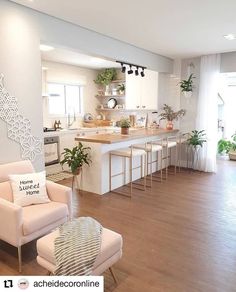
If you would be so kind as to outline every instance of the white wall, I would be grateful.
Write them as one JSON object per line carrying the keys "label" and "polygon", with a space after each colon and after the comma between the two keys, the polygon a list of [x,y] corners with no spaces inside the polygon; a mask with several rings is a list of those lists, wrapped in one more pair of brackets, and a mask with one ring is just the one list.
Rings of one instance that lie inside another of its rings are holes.
{"label": "white wall", "polygon": [[[6,81],[6,85],[9,91],[18,98],[20,111],[25,116],[31,120],[32,124],[32,134],[42,138],[43,134],[42,129],[43,125],[42,112],[41,81],[41,64],[39,48],[40,41],[60,47],[72,49],[96,56],[106,57],[109,59],[117,59],[146,66],[150,69],[162,72],[172,72],[172,60],[149,52],[111,38],[102,35],[50,16],[38,12],[6,0],[0,0],[0,38],[1,42],[0,49],[0,71],[5,75]],[[0,142],[0,163],[15,161],[21,159],[20,150],[20,146],[7,138],[6,124],[0,121],[0,131],[1,135]],[[37,170],[43,169],[44,166],[43,155],[37,157],[34,165]]]}
{"label": "white wall", "polygon": [[[32,134],[38,137],[42,138],[42,112],[41,83],[41,65],[39,47],[39,39],[34,26],[30,25],[25,11],[20,10],[14,5],[5,1],[0,1],[0,38],[1,42],[0,47],[0,73],[3,73],[5,77],[5,85],[11,95],[14,95],[18,99],[19,111],[22,115],[30,119],[32,127]],[[14,161],[21,160],[20,145],[13,141],[8,139],[7,134],[7,128],[5,123],[0,119],[0,131],[1,135],[0,140],[0,163],[4,163]],[[36,160],[33,165],[38,169],[42,169],[44,164],[44,160],[42,155],[36,157]]]}
{"label": "white wall", "polygon": [[[97,86],[94,82],[98,73],[98,70],[83,68],[76,66],[69,65],[53,62],[43,61],[41,66],[49,68],[43,72],[45,75],[45,82],[53,82],[73,84],[83,85],[84,88],[83,93],[83,113],[90,113],[96,117],[97,113],[96,108],[99,103],[97,98],[95,96],[97,93]],[[48,115],[47,98],[43,97],[44,109],[44,126],[52,127],[55,119],[58,120],[60,119],[63,128],[66,127],[66,118],[62,119],[61,117],[51,117]],[[77,123],[74,124],[73,127],[81,126],[81,122],[83,117],[83,116],[77,118]]]}

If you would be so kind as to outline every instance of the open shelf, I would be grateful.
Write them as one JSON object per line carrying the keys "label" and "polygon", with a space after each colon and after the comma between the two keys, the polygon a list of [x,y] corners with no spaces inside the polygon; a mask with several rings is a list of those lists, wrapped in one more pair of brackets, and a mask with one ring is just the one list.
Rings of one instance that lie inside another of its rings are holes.
{"label": "open shelf", "polygon": [[124,95],[97,95],[94,97],[101,98],[113,98],[111,97],[116,98],[121,98],[126,96]]}

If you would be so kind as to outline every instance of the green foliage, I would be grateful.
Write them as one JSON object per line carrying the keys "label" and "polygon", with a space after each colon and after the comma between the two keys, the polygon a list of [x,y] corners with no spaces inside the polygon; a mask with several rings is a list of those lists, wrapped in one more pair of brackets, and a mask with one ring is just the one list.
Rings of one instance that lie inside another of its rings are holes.
{"label": "green foliage", "polygon": [[170,121],[177,120],[182,117],[186,114],[186,110],[182,109],[176,112],[174,112],[172,108],[166,104],[164,104],[164,106],[162,110],[163,111],[159,116],[162,118],[159,120],[165,120]]}
{"label": "green foliage", "polygon": [[189,78],[186,80],[182,80],[180,83],[180,87],[182,92],[187,92],[191,91],[192,93],[193,89],[193,78],[196,78],[192,75],[194,74],[190,74]]}
{"label": "green foliage", "polygon": [[115,68],[106,68],[105,70],[98,74],[96,79],[94,81],[96,84],[101,85],[109,85],[113,79],[114,80],[115,80],[117,76],[117,72]]}
{"label": "green foliage", "polygon": [[60,162],[61,165],[68,164],[68,165],[71,169],[72,173],[75,174],[77,169],[80,167],[82,167],[84,163],[88,165],[90,164],[91,160],[89,157],[90,155],[90,147],[84,147],[82,143],[80,142],[79,141],[79,145],[71,149],[65,148],[63,153],[61,154],[64,155],[64,159]]}
{"label": "green foliage", "polygon": [[119,84],[117,87],[118,91],[123,92],[125,91],[125,84]]}
{"label": "green foliage", "polygon": [[207,141],[206,138],[205,130],[199,130],[201,131],[195,130],[194,130],[190,133],[189,137],[187,141],[188,145],[194,146],[192,147],[196,149],[198,145],[199,146],[202,147],[205,142]]}
{"label": "green foliage", "polygon": [[231,140],[221,139],[218,141],[218,153],[221,154],[225,153],[228,154],[231,150],[236,151],[236,134],[234,134],[230,137],[232,138],[232,142]]}
{"label": "green foliage", "polygon": [[130,121],[129,119],[121,119],[120,122],[120,127],[123,128],[129,128],[131,126]]}

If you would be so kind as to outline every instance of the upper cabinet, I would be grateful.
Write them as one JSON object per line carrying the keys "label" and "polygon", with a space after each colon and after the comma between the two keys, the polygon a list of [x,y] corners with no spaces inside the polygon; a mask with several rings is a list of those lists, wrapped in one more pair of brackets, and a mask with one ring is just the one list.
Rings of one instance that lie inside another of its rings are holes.
{"label": "upper cabinet", "polygon": [[153,110],[157,109],[158,101],[158,72],[153,71],[145,69],[145,77],[137,76],[133,75],[135,74],[130,74],[130,75],[126,73],[126,109],[148,109]]}

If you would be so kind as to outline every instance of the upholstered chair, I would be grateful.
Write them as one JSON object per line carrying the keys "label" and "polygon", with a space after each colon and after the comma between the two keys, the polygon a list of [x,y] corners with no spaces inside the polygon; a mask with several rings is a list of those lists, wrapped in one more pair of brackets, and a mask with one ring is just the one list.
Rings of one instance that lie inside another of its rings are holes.
{"label": "upholstered chair", "polygon": [[0,239],[18,248],[19,273],[21,270],[22,263],[21,254],[21,246],[48,233],[52,230],[71,218],[72,206],[72,192],[70,188],[60,185],[50,181],[46,181],[46,186],[47,192],[50,202],[42,204],[32,205],[24,207],[14,204],[14,203],[11,185],[9,179],[9,175],[14,174],[22,174],[33,173],[34,169],[30,161],[19,161],[21,162],[16,162],[0,165]]}

